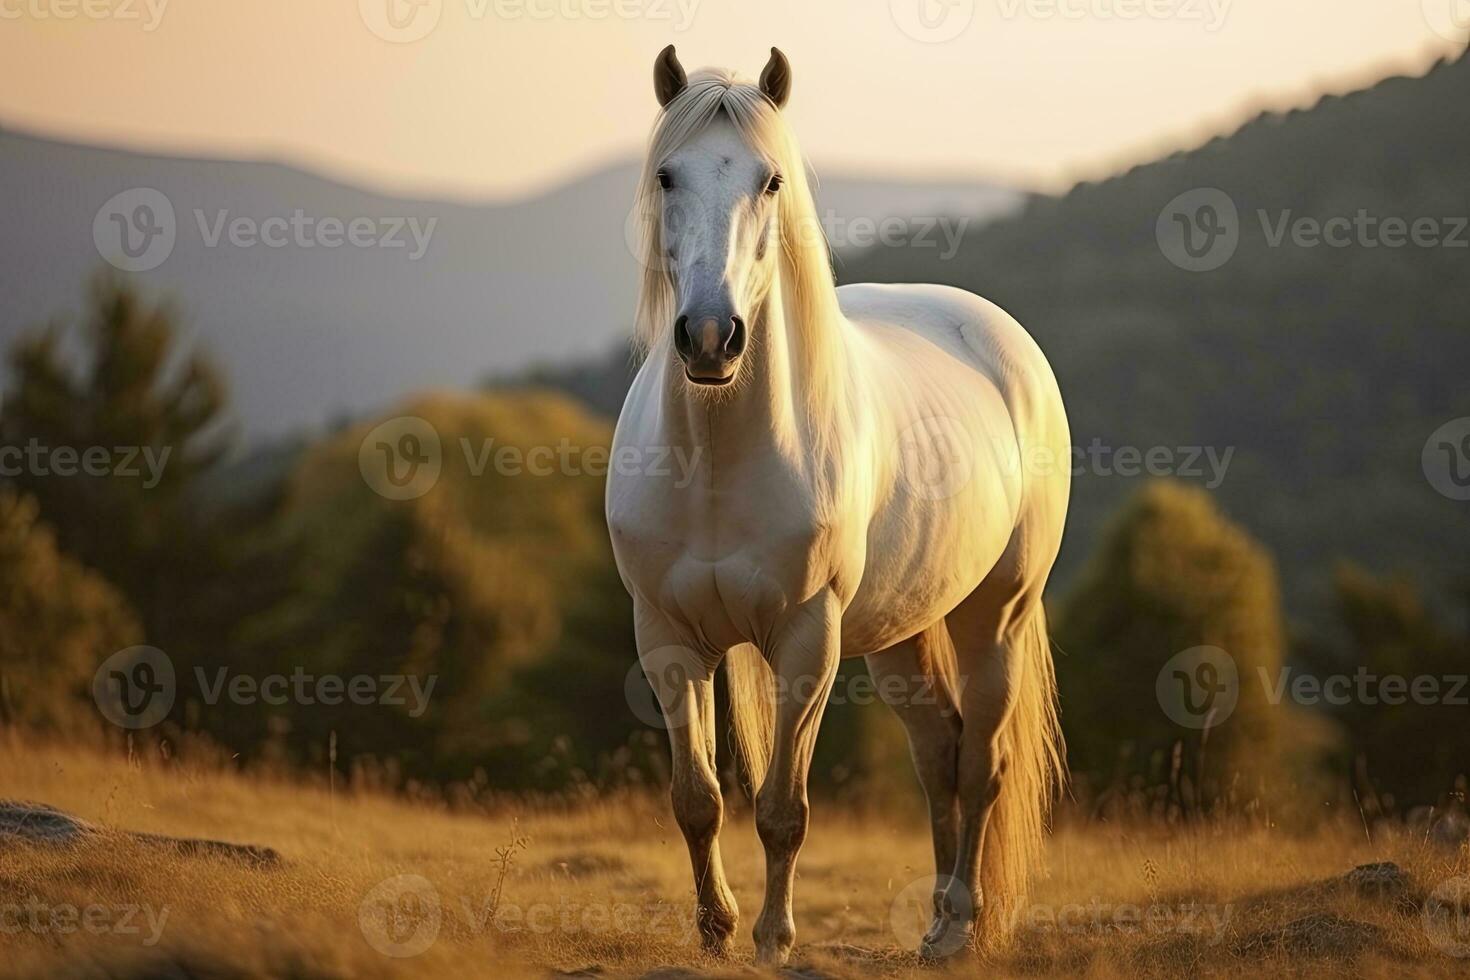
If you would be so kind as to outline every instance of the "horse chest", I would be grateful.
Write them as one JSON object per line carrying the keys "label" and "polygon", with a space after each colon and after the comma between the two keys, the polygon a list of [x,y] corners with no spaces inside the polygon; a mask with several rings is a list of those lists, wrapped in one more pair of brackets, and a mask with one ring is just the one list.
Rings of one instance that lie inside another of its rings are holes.
{"label": "horse chest", "polygon": [[840,542],[852,536],[817,520],[811,509],[800,507],[797,495],[746,495],[724,492],[717,494],[662,495],[658,501],[613,498],[608,517],[619,566],[626,582],[639,596],[716,647],[759,641],[791,610],[841,576],[850,560]]}

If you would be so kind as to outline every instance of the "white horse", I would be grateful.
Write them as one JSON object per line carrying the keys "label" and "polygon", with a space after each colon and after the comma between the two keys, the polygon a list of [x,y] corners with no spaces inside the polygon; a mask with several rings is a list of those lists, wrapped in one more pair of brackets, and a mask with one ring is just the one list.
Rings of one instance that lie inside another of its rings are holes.
{"label": "white horse", "polygon": [[1069,493],[1069,430],[1054,375],[1031,337],[998,306],[958,289],[929,285],[857,285],[836,289],[801,158],[781,111],[792,86],[789,63],[775,48],[757,86],[711,69],[687,77],[670,45],[655,62],[655,88],[661,106],[637,195],[645,229],[638,334],[648,353],[616,424],[614,459],[656,459],[676,449],[699,461],[694,480],[676,481],[618,466],[607,482],[606,512],[620,575],[633,598],[639,658],[667,717],[673,757],[672,804],[692,859],[703,944],[717,955],[729,950],[738,915],[717,845],[724,812],[715,761],[713,674],[723,661],[730,679],[733,725],[755,792],[755,822],[767,856],[765,904],[753,934],[761,962],[784,962],[795,943],[791,902],[796,860],[808,828],[807,776],[820,721],[842,657],[863,656],[879,690],[903,720],[929,808],[936,868],[935,915],[919,951],[937,957],[1000,934],[1038,861],[1050,803],[1063,774],[1054,678],[1041,595],[1060,543]]}

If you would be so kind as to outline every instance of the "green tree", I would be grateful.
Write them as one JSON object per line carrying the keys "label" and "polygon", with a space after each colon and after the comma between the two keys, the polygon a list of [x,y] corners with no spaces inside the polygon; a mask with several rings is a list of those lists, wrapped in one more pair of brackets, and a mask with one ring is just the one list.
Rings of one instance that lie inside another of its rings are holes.
{"label": "green tree", "polygon": [[42,516],[55,530],[61,547],[122,589],[140,615],[149,640],[162,646],[185,631],[199,607],[194,598],[203,592],[218,544],[208,539],[189,492],[199,477],[217,464],[229,445],[224,416],[226,396],[223,378],[204,357],[182,349],[175,315],[163,305],[150,305],[122,281],[106,275],[95,282],[85,327],[76,333],[57,323],[19,338],[9,353],[11,380],[0,408],[0,441],[20,464],[11,468],[16,488],[36,498]]}
{"label": "green tree", "polygon": [[1470,715],[1463,701],[1470,693],[1461,679],[1470,674],[1470,636],[1456,635],[1427,608],[1413,582],[1401,577],[1378,577],[1353,564],[1343,564],[1335,574],[1336,607],[1346,637],[1345,654],[1316,668],[1367,678],[1363,686],[1354,681],[1353,696],[1333,709],[1347,731],[1352,755],[1362,756],[1375,783],[1402,802],[1434,803],[1452,785],[1455,777],[1470,772]]}
{"label": "green tree", "polygon": [[90,685],[97,666],[110,654],[138,642],[140,631],[135,617],[122,596],[100,577],[58,551],[52,531],[38,521],[36,501],[4,488],[0,493],[0,726],[16,725],[74,732],[94,725],[97,717],[90,695]]}
{"label": "green tree", "polygon": [[[1203,733],[1208,731],[1206,771],[1194,775],[1204,800],[1219,798],[1239,776],[1245,796],[1254,796],[1260,780],[1273,772],[1282,712],[1271,704],[1263,677],[1275,678],[1283,661],[1284,631],[1275,568],[1267,552],[1241,528],[1224,518],[1206,492],[1177,483],[1154,482],[1135,495],[1116,516],[1078,585],[1061,606],[1056,633],[1063,719],[1074,769],[1102,775],[1112,770],[1125,749],[1143,763],[1183,741],[1186,760],[1196,761]],[[1235,706],[1209,729],[1184,723],[1170,715],[1173,679],[1166,677],[1161,698],[1160,673],[1174,656],[1198,647],[1215,647],[1227,654],[1235,669]]]}
{"label": "green tree", "polygon": [[[618,581],[602,516],[608,426],[563,397],[537,392],[487,394],[430,393],[394,409],[393,419],[413,417],[431,428],[440,472],[420,496],[389,500],[371,472],[383,460],[372,451],[382,419],[356,425],[309,448],[287,480],[280,519],[271,529],[272,549],[296,554],[283,599],[249,622],[233,659],[255,671],[412,678],[429,697],[421,712],[406,704],[292,704],[240,713],[223,706],[205,720],[262,739],[286,731],[292,753],[314,754],[336,730],[341,757],[391,758],[404,774],[421,779],[463,779],[481,767],[496,787],[560,788],[580,776],[614,776],[607,762],[645,728],[623,697],[623,680],[634,663],[631,605]],[[494,462],[504,450],[522,461],[507,467]],[[553,451],[545,460],[534,454],[541,446]]]}

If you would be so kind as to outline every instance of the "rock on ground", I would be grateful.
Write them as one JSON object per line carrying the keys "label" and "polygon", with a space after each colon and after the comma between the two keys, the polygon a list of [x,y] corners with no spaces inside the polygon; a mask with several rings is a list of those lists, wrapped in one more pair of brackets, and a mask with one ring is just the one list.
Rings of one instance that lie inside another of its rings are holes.
{"label": "rock on ground", "polygon": [[101,837],[123,837],[151,846],[155,846],[191,856],[214,856],[234,859],[258,866],[270,866],[280,862],[280,856],[274,849],[255,845],[244,845],[212,840],[125,831],[114,831],[96,826],[48,805],[24,801],[0,800],[0,848],[8,843],[23,842],[66,846]]}

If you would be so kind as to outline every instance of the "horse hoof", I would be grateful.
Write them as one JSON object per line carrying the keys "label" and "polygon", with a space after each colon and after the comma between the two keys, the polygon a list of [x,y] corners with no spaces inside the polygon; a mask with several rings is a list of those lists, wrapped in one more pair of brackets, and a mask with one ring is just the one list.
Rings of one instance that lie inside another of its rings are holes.
{"label": "horse hoof", "polygon": [[707,955],[722,959],[728,957],[733,948],[735,940],[735,929],[733,923],[727,928],[706,928],[701,930],[701,944],[704,951]]}
{"label": "horse hoof", "polygon": [[728,958],[733,948],[734,942],[733,935],[706,935],[702,937],[702,947],[707,956],[720,959]]}
{"label": "horse hoof", "polygon": [[763,967],[772,968],[784,967],[789,960],[792,950],[792,946],[775,946],[771,947],[757,947],[756,956],[757,964]]}
{"label": "horse hoof", "polygon": [[774,929],[775,935],[769,935],[759,929],[755,938],[757,963],[765,967],[782,967],[787,963],[794,947],[794,929]]}
{"label": "horse hoof", "polygon": [[947,959],[961,953],[970,947],[974,934],[974,926],[972,922],[954,919],[936,919],[919,945],[918,954],[922,959],[934,961]]}

